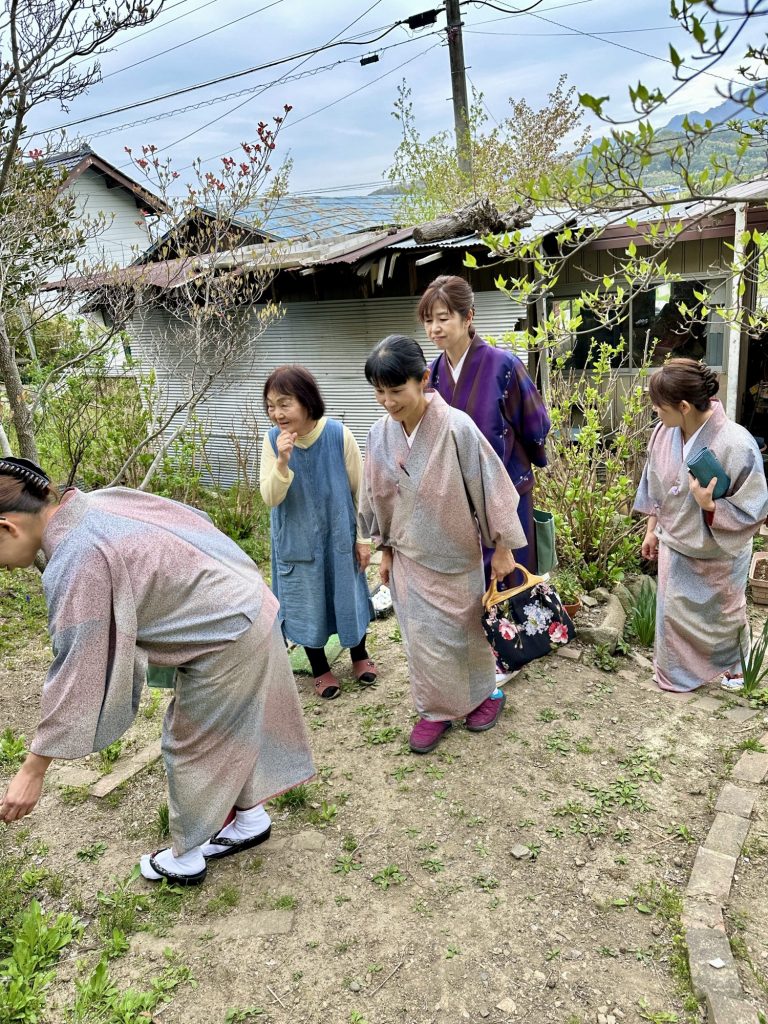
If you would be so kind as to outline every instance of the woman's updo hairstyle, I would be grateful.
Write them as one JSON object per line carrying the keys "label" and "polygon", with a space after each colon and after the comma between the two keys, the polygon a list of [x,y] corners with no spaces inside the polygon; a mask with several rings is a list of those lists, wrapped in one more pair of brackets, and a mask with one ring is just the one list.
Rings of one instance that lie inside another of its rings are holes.
{"label": "woman's updo hairstyle", "polygon": [[383,339],[374,347],[365,364],[365,376],[369,383],[375,387],[398,387],[403,385],[409,380],[421,381],[427,368],[427,363],[420,345],[413,339],[407,336],[393,334]]}
{"label": "woman's updo hairstyle", "polygon": [[710,400],[719,392],[719,383],[716,373],[704,363],[688,358],[676,358],[669,360],[657,371],[650,376],[649,385],[649,393],[653,404],[657,406],[676,407],[684,400],[700,412],[709,410]]}
{"label": "woman's updo hairstyle", "polygon": [[55,495],[47,475],[39,466],[27,459],[11,457],[0,458],[0,515],[10,512],[39,513]]}
{"label": "woman's updo hairstyle", "polygon": [[456,275],[441,275],[430,283],[421,298],[417,311],[419,319],[422,323],[430,316],[436,302],[443,302],[451,313],[458,313],[465,321],[474,309],[474,293],[466,280]]}

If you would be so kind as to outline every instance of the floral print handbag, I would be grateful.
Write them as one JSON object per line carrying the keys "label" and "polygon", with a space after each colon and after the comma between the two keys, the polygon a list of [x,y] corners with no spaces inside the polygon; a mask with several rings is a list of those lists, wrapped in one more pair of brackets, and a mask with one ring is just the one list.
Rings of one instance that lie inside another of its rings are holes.
{"label": "floral print handbag", "polygon": [[575,632],[572,620],[565,611],[558,595],[546,577],[535,576],[519,564],[517,568],[525,575],[525,582],[517,587],[499,592],[494,579],[483,598],[484,612],[482,618],[482,625],[496,659],[506,671],[514,671],[564,645],[574,638]]}

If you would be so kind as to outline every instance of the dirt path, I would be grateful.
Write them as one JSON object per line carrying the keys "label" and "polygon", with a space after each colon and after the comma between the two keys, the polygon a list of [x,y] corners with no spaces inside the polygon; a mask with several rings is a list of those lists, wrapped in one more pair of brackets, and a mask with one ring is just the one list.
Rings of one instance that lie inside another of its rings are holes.
{"label": "dirt path", "polygon": [[[169,901],[165,913],[138,912],[128,951],[109,964],[116,982],[146,987],[162,968],[167,947],[191,968],[198,987],[178,986],[158,1021],[185,1024],[237,1021],[383,1024],[476,1021],[581,1024],[610,1020],[699,1020],[686,985],[685,956],[675,944],[680,898],[696,844],[708,831],[714,800],[738,743],[765,730],[765,721],[735,722],[725,704],[662,695],[639,686],[644,672],[625,658],[613,674],[558,656],[539,662],[507,686],[509,702],[501,724],[485,735],[454,728],[435,754],[417,759],[403,747],[412,721],[403,653],[393,619],[375,624],[374,654],[382,669],[380,686],[362,692],[350,680],[338,702],[320,702],[310,695],[308,680],[299,678],[320,773],[302,805],[273,808],[273,838],[258,851],[211,866],[205,887]],[[158,846],[158,810],[164,802],[164,778],[158,764],[105,800],[81,799],[84,792],[51,785],[27,827],[1,830],[5,858],[20,856],[47,875],[28,888],[49,909],[73,909],[92,924],[99,909],[96,890],[113,891],[143,853]],[[42,663],[39,649],[25,672],[0,673],[0,708],[16,730],[32,726]],[[95,965],[98,948],[63,962],[49,1003],[71,1004],[73,981]],[[765,870],[745,872],[737,903],[766,908]],[[149,693],[127,752],[158,735],[162,708],[151,709]],[[764,963],[766,915],[751,909],[745,941]],[[96,756],[85,765],[90,780],[100,769]],[[148,892],[141,880],[130,891]]]}

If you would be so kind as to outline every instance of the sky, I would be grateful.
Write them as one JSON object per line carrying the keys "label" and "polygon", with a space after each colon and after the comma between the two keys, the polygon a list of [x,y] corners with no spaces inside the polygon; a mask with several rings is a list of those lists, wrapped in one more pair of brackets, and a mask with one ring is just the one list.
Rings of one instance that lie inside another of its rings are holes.
{"label": "sky", "polygon": [[[191,161],[200,158],[205,169],[215,170],[224,154],[236,155],[240,142],[255,139],[255,125],[293,106],[278,142],[277,157],[292,157],[291,192],[364,194],[382,185],[400,136],[392,111],[401,79],[410,85],[416,123],[424,136],[453,127],[449,61],[442,10],[435,25],[413,32],[399,25],[376,42],[367,43],[400,20],[439,4],[428,0],[167,0],[163,13],[148,27],[119,35],[100,59],[103,79],[63,111],[51,102],[28,118],[28,129],[39,132],[121,107],[129,109],[66,129],[72,138],[87,140],[97,153],[135,177],[124,150],[154,143],[186,179]],[[513,13],[514,6],[530,6],[530,0],[462,4],[464,52],[469,84],[482,91],[490,118],[503,120],[511,97],[541,108],[563,72],[578,91],[611,96],[610,111],[615,117],[631,117],[626,87],[639,81],[664,88],[672,79],[667,47],[671,41],[685,57],[686,36],[670,21],[668,0],[543,0],[530,13]],[[731,60],[687,86],[663,112],[661,124],[679,112],[706,109],[720,102],[716,88],[727,89],[727,77],[737,77],[738,60]],[[139,108],[141,101],[342,40],[355,42]],[[764,43],[768,18],[749,26],[744,38]],[[379,62],[360,66],[360,57],[378,51]],[[178,109],[212,100],[218,101],[192,110]],[[243,89],[254,90],[247,95],[231,96]]]}

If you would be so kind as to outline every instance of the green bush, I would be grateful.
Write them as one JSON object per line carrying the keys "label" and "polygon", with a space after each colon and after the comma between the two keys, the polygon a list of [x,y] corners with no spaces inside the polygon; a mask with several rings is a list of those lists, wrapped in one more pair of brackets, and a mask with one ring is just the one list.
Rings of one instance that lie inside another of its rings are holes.
{"label": "green bush", "polygon": [[537,475],[536,506],[553,513],[555,519],[559,561],[562,568],[571,568],[578,576],[585,591],[617,582],[638,565],[643,523],[632,514],[632,506],[645,459],[652,411],[642,389],[647,367],[638,368],[636,381],[628,387],[619,372],[623,347],[593,343],[590,369],[582,372],[569,369],[564,356],[552,364],[548,397],[552,428],[548,445],[549,466]]}

